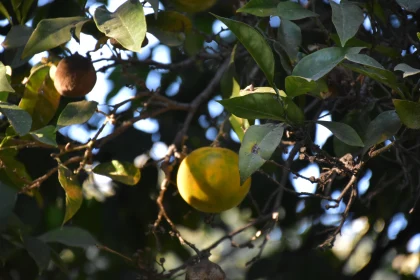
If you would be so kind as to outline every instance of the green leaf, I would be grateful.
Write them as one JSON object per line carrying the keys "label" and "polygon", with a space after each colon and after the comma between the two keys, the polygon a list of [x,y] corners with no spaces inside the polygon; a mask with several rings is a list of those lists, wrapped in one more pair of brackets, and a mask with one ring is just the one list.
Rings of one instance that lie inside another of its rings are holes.
{"label": "green leaf", "polygon": [[25,165],[16,158],[17,154],[17,149],[5,149],[7,144],[2,145],[3,149],[4,150],[0,150],[0,160],[3,166],[2,172],[3,170],[7,178],[5,182],[11,186],[14,186],[19,189],[26,185],[27,183],[32,181],[31,177],[28,173],[26,169]]}
{"label": "green leaf", "polygon": [[331,131],[335,137],[336,137],[343,142],[351,146],[356,146],[363,147],[364,145],[361,139],[355,130],[350,126],[346,124],[337,122],[319,121],[315,122],[325,127]]}
{"label": "green leaf", "polygon": [[44,127],[32,132],[30,132],[30,135],[36,140],[42,143],[56,147],[57,147],[56,138],[56,134],[57,128],[53,126],[49,125],[49,126]]}
{"label": "green leaf", "polygon": [[297,58],[297,56],[302,40],[301,30],[299,26],[292,22],[286,19],[282,19],[279,27],[277,33],[277,38],[278,42],[286,52],[291,60],[295,61]]}
{"label": "green leaf", "polygon": [[28,253],[36,263],[40,272],[40,273],[46,269],[47,268],[50,261],[50,247],[42,241],[36,238],[28,236],[24,237],[24,246]]}
{"label": "green leaf", "polygon": [[331,0],[329,0],[332,10],[332,20],[338,34],[341,42],[341,46],[344,47],[349,39],[355,36],[360,26],[364,22],[364,17],[363,12],[356,4],[343,0],[338,4]]}
{"label": "green leaf", "polygon": [[55,88],[52,80],[49,75],[50,66],[43,65],[43,66],[33,68],[30,76],[25,88],[24,95],[18,106],[28,112],[32,117],[33,122],[32,125],[32,131],[46,126],[54,116],[59,105],[60,99],[60,95]]}
{"label": "green leaf", "polygon": [[165,11],[159,13],[157,20],[152,13],[146,16],[148,32],[152,34],[164,44],[170,46],[178,46],[183,44],[185,40],[186,36],[185,34],[191,31],[192,24],[189,18],[182,14],[174,11]]}
{"label": "green leaf", "polygon": [[385,141],[397,133],[401,126],[401,122],[399,117],[394,110],[393,110],[383,112],[376,117],[368,126],[367,131],[364,138],[364,142],[365,146],[362,153],[364,153],[371,147],[377,144]]}
{"label": "green leaf", "polygon": [[218,101],[221,104],[231,113],[241,118],[248,119],[270,119],[274,120],[285,121],[285,112],[281,102],[275,94],[271,93],[253,93],[246,95]]}
{"label": "green leaf", "polygon": [[396,111],[402,123],[408,127],[408,128],[415,129],[420,129],[420,103],[404,100],[393,99],[393,102],[396,109]]}
{"label": "green leaf", "polygon": [[240,141],[241,142],[242,142],[245,132],[250,126],[250,125],[248,120],[237,117],[235,115],[231,115],[229,118],[229,120],[234,131],[237,135]]}
{"label": "green leaf", "polygon": [[235,44],[230,57],[230,61],[228,66],[221,79],[220,84],[221,90],[223,94],[223,97],[226,98],[235,97],[239,95],[240,90],[240,86],[236,78],[236,70],[234,60],[237,44]]}
{"label": "green leaf", "polygon": [[152,7],[154,11],[154,15],[156,19],[158,17],[159,7],[159,0],[147,0],[147,1]]}
{"label": "green leaf", "polygon": [[288,1],[283,1],[285,2],[280,2],[277,6],[277,10],[275,14],[272,15],[279,16],[283,21],[283,19],[290,20],[297,20],[309,17],[317,17],[318,15],[310,10],[306,9],[301,5],[297,3]]}
{"label": "green leaf", "polygon": [[65,166],[60,164],[58,168],[58,178],[61,185],[65,192],[66,196],[66,207],[65,216],[63,222],[64,225],[68,220],[72,218],[80,208],[82,204],[83,200],[83,196],[82,189],[80,185],[76,176]]}
{"label": "green leaf", "polygon": [[24,24],[26,21],[27,16],[30,9],[34,1],[35,0],[12,0],[12,6],[18,20],[20,24]]}
{"label": "green leaf", "polygon": [[29,61],[29,58],[22,59],[21,57],[25,46],[33,31],[32,28],[25,25],[13,25],[1,45],[7,50],[8,55],[4,58],[4,62],[9,65],[14,69],[19,67],[23,65]]}
{"label": "green leaf", "polygon": [[328,92],[328,87],[324,80],[313,81],[313,80],[302,77],[296,76],[287,76],[285,80],[285,89],[288,97],[294,97],[308,93],[312,93],[314,95],[319,97],[321,92]]}
{"label": "green leaf", "polygon": [[92,170],[94,173],[107,176],[116,181],[123,183],[127,185],[136,185],[139,181],[141,177],[140,170],[131,163],[127,162],[121,162],[116,160],[112,160],[111,162],[102,163],[98,165]]}
{"label": "green leaf", "polygon": [[367,55],[363,54],[347,54],[345,55],[345,59],[346,59],[355,63],[356,63],[380,69],[384,69],[384,67],[378,62],[373,58]]}
{"label": "green leaf", "polygon": [[5,115],[8,119],[11,125],[15,130],[18,134],[22,136],[27,134],[31,129],[32,121],[31,117],[29,113],[15,105],[3,102],[0,102],[0,112]]}
{"label": "green leaf", "polygon": [[61,127],[84,123],[89,120],[96,111],[98,103],[95,101],[88,101],[85,100],[81,101],[68,103],[61,113],[57,121],[57,126]]}
{"label": "green leaf", "polygon": [[269,160],[279,144],[283,135],[284,129],[283,125],[275,124],[271,124],[257,125],[249,127],[244,136],[239,152],[239,168],[241,184],[243,183],[268,160]]}
{"label": "green leaf", "polygon": [[279,0],[252,0],[248,2],[243,6],[236,11],[237,12],[246,13],[261,17],[268,17],[268,16],[276,14],[277,10],[277,6],[279,2]]}
{"label": "green leaf", "polygon": [[276,52],[280,59],[280,62],[284,70],[287,74],[287,75],[291,75],[292,71],[292,66],[290,57],[288,56],[286,52],[280,44],[279,42],[274,42],[273,44],[273,48],[275,52]]}
{"label": "green leaf", "polygon": [[116,39],[122,46],[129,50],[137,52],[141,51],[141,46],[146,34],[146,21],[142,4],[138,1],[127,1],[119,7],[114,13],[108,11],[105,6],[101,6],[96,9],[94,15],[94,19],[98,29],[109,37]]}
{"label": "green leaf", "polygon": [[362,74],[371,78],[376,81],[381,83],[391,88],[396,92],[402,97],[404,97],[404,92],[407,92],[407,88],[402,84],[398,83],[397,78],[394,73],[385,69],[381,69],[374,67],[365,66],[354,64],[350,64],[344,63],[341,65],[355,72]]}
{"label": "green leaf", "polygon": [[410,66],[404,63],[399,63],[401,64],[396,65],[394,69],[394,71],[402,71],[403,73],[403,78],[405,78],[409,76],[415,75],[419,73],[420,73],[420,69],[417,69]]}
{"label": "green leaf", "polygon": [[312,79],[316,81],[328,73],[335,67],[344,59],[346,55],[359,53],[362,48],[361,47],[347,48],[331,47],[329,48],[325,48],[315,52],[303,58],[299,62],[295,67],[293,71],[293,76],[299,76]]}
{"label": "green leaf", "polygon": [[255,29],[248,25],[244,23],[217,16],[213,14],[216,18],[223,22],[235,35],[242,44],[248,51],[254,59],[258,65],[264,73],[270,85],[273,85],[275,63],[273,53],[270,47],[264,37]]}
{"label": "green leaf", "polygon": [[15,92],[15,91],[10,84],[7,77],[6,71],[6,67],[1,61],[0,63],[0,91],[3,92],[3,91],[8,92]]}
{"label": "green leaf", "polygon": [[416,0],[397,0],[397,2],[400,6],[409,11],[415,13],[420,7],[420,1]]}
{"label": "green leaf", "polygon": [[1,223],[5,221],[13,212],[13,211],[17,197],[17,191],[1,182],[0,183],[0,221]]}
{"label": "green leaf", "polygon": [[4,15],[7,20],[8,20],[11,25],[13,24],[13,22],[11,17],[9,13],[3,3],[0,2],[0,14]]}
{"label": "green leaf", "polygon": [[29,39],[23,51],[22,58],[28,57],[40,52],[48,50],[56,47],[67,42],[72,38],[71,31],[74,30],[77,37],[79,37],[82,26],[89,20],[84,17],[67,17],[69,18],[64,18],[44,19],[40,21]]}
{"label": "green leaf", "polygon": [[78,247],[86,249],[90,246],[93,246],[98,243],[94,237],[87,231],[81,228],[70,226],[66,226],[49,231],[38,237],[41,241],[48,243],[55,243],[55,242],[74,247]]}

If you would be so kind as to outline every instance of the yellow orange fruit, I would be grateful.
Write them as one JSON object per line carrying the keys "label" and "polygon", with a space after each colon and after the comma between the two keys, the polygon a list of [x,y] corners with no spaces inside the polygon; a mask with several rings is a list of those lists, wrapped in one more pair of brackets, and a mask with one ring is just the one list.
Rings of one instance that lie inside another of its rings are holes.
{"label": "yellow orange fruit", "polygon": [[204,147],[195,150],[191,153],[182,161],[177,174],[177,184],[179,192],[183,199],[191,206],[200,211],[210,213],[218,213],[227,210],[236,206],[243,200],[249,191],[251,181],[250,177],[243,185],[240,185],[239,167],[238,164],[239,159],[236,153],[226,148],[210,147]]}
{"label": "yellow orange fruit", "polygon": [[57,65],[53,79],[55,88],[61,95],[69,97],[82,97],[89,93],[93,88],[97,80],[96,73],[91,60],[78,54],[76,54],[62,59]]}

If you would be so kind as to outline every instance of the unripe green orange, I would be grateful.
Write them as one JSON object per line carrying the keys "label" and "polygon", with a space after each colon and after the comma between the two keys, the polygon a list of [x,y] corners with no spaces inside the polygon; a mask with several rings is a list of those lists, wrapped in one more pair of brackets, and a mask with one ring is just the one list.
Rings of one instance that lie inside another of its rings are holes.
{"label": "unripe green orange", "polygon": [[179,192],[183,199],[191,206],[200,211],[210,213],[218,213],[227,210],[236,206],[243,200],[249,191],[251,181],[250,177],[243,185],[240,185],[240,181],[238,161],[238,155],[234,152],[226,148],[210,147],[204,147],[195,150],[191,153],[182,161],[177,174],[177,184]]}

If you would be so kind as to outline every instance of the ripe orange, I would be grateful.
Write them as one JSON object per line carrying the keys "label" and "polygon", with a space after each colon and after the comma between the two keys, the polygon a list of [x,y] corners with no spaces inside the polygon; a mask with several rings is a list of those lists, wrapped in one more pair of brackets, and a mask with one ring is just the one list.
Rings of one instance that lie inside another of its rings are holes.
{"label": "ripe orange", "polygon": [[179,192],[184,200],[190,205],[199,211],[211,213],[218,213],[227,210],[236,206],[241,202],[249,191],[251,181],[250,177],[241,187],[240,180],[238,163],[239,159],[237,154],[229,149],[212,147],[204,147],[195,150],[191,153],[182,161],[177,174],[177,184]]}

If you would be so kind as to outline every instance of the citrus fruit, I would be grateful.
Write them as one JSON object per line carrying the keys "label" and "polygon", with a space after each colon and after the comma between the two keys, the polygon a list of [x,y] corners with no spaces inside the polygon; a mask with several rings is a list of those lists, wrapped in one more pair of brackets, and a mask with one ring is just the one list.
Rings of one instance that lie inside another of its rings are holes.
{"label": "citrus fruit", "polygon": [[53,79],[55,88],[61,95],[69,97],[82,97],[89,93],[93,88],[96,82],[96,72],[90,59],[89,59],[78,54],[76,54],[62,59],[57,65]]}
{"label": "citrus fruit", "polygon": [[217,1],[218,0],[172,0],[176,7],[183,11],[191,13],[201,12],[206,10],[213,6]]}
{"label": "citrus fruit", "polygon": [[181,162],[177,175],[177,184],[179,192],[183,199],[191,206],[200,211],[210,213],[218,213],[236,206],[244,199],[249,190],[251,182],[250,178],[242,185],[240,185],[240,180],[238,163],[239,159],[236,153],[226,148],[210,147],[204,147],[195,150],[191,153]]}

